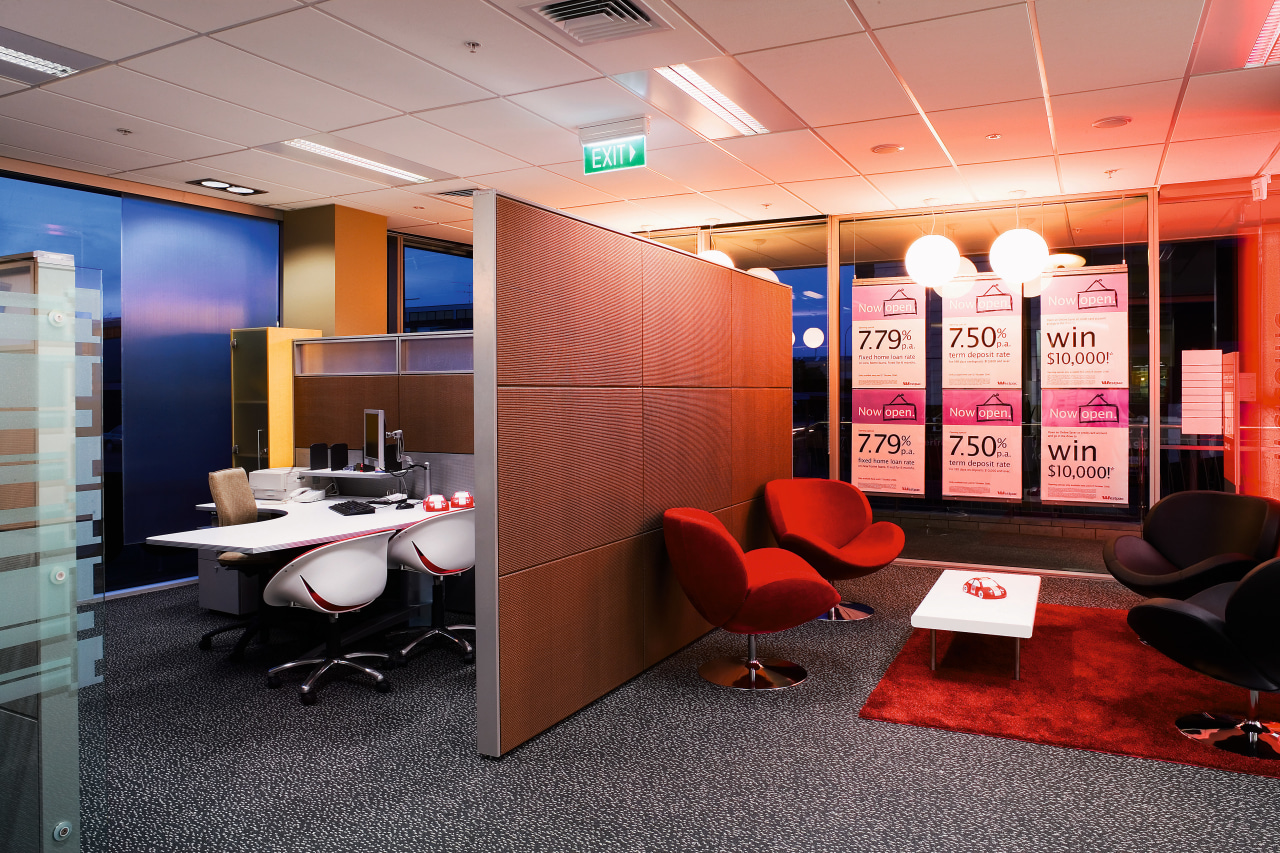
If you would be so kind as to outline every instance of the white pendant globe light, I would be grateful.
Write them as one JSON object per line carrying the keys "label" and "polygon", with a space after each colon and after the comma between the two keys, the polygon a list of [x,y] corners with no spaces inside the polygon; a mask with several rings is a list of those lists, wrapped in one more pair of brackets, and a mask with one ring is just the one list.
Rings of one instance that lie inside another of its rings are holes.
{"label": "white pendant globe light", "polygon": [[991,246],[989,257],[993,271],[1005,281],[1012,284],[1021,284],[1038,277],[1047,265],[1049,257],[1049,249],[1044,239],[1037,232],[1024,228],[1015,228],[999,235]]}
{"label": "white pendant globe light", "polygon": [[781,283],[779,278],[775,272],[768,268],[761,268],[757,267],[746,270],[747,273],[762,279],[777,283]]}
{"label": "white pendant globe light", "polygon": [[698,253],[698,257],[731,269],[735,267],[734,261],[725,253],[721,251],[712,249],[713,250],[705,250]]}
{"label": "white pendant globe light", "polygon": [[908,275],[916,282],[925,286],[936,288],[944,285],[956,276],[960,262],[960,253],[955,244],[945,236],[931,234],[920,237],[911,244],[906,253],[905,262]]}
{"label": "white pendant globe light", "polygon": [[941,298],[958,298],[968,293],[974,284],[978,271],[972,261],[962,255],[959,260],[959,268],[955,277],[945,283],[934,288]]}
{"label": "white pendant globe light", "polygon": [[802,339],[805,346],[814,349],[821,347],[826,337],[820,328],[812,327],[804,331]]}

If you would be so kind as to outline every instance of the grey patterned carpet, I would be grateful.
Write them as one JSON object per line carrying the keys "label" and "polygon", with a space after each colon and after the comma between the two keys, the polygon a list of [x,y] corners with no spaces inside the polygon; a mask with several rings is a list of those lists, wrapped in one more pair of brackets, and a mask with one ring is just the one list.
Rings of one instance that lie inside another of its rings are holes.
{"label": "grey patterned carpet", "polygon": [[[744,651],[745,639],[716,631],[497,762],[474,753],[474,674],[453,652],[438,646],[394,673],[395,691],[383,696],[357,682],[326,685],[316,707],[303,707],[291,690],[267,691],[259,672],[269,661],[260,651],[240,666],[195,648],[198,634],[220,620],[197,611],[193,586],[107,602],[106,682],[84,692],[85,851],[120,853],[287,853],[388,853],[436,851],[1007,851],[1271,851],[1280,849],[1280,781],[1245,775],[857,719],[858,709],[907,638],[909,615],[938,573],[896,566],[841,586],[844,594],[879,608],[875,619],[848,625],[814,623],[761,639],[761,654],[801,661],[812,673],[806,684],[773,694],[746,695],[705,685],[694,670],[702,659]],[[1125,608],[1135,599],[1111,581],[1045,579],[1041,600],[1064,604]]]}

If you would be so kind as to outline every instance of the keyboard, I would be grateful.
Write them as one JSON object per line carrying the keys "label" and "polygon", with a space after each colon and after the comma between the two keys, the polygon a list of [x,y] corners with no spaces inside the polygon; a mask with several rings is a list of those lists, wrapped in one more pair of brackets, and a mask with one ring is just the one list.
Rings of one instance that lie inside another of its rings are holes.
{"label": "keyboard", "polygon": [[328,508],[333,511],[345,516],[367,514],[371,514],[375,512],[375,508],[367,503],[351,500],[330,504]]}

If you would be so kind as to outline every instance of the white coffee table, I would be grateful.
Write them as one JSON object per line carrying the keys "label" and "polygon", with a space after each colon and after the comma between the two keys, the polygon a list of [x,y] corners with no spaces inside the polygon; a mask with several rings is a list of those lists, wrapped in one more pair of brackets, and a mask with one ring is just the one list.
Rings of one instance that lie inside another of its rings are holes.
{"label": "white coffee table", "polygon": [[[1032,637],[1041,579],[1039,575],[985,572],[978,570],[945,570],[910,618],[912,627],[930,629],[931,670],[936,670],[936,630],[943,630],[1013,637],[1015,642],[1014,679],[1020,678],[1020,639]],[[983,597],[965,591],[966,583],[977,578],[986,579],[1004,590],[1005,597],[992,597],[992,587],[984,583],[974,587]]]}

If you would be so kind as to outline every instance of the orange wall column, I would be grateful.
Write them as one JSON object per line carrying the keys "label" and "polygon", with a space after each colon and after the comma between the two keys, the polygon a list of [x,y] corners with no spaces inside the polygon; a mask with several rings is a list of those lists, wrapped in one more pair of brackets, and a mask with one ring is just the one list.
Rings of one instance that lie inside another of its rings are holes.
{"label": "orange wall column", "polygon": [[1242,238],[1239,260],[1240,410],[1240,492],[1247,494],[1280,498],[1280,228],[1270,225]]}
{"label": "orange wall column", "polygon": [[285,212],[281,234],[283,281],[282,321],[285,327],[320,328],[325,336],[387,334],[387,218],[336,204]]}

